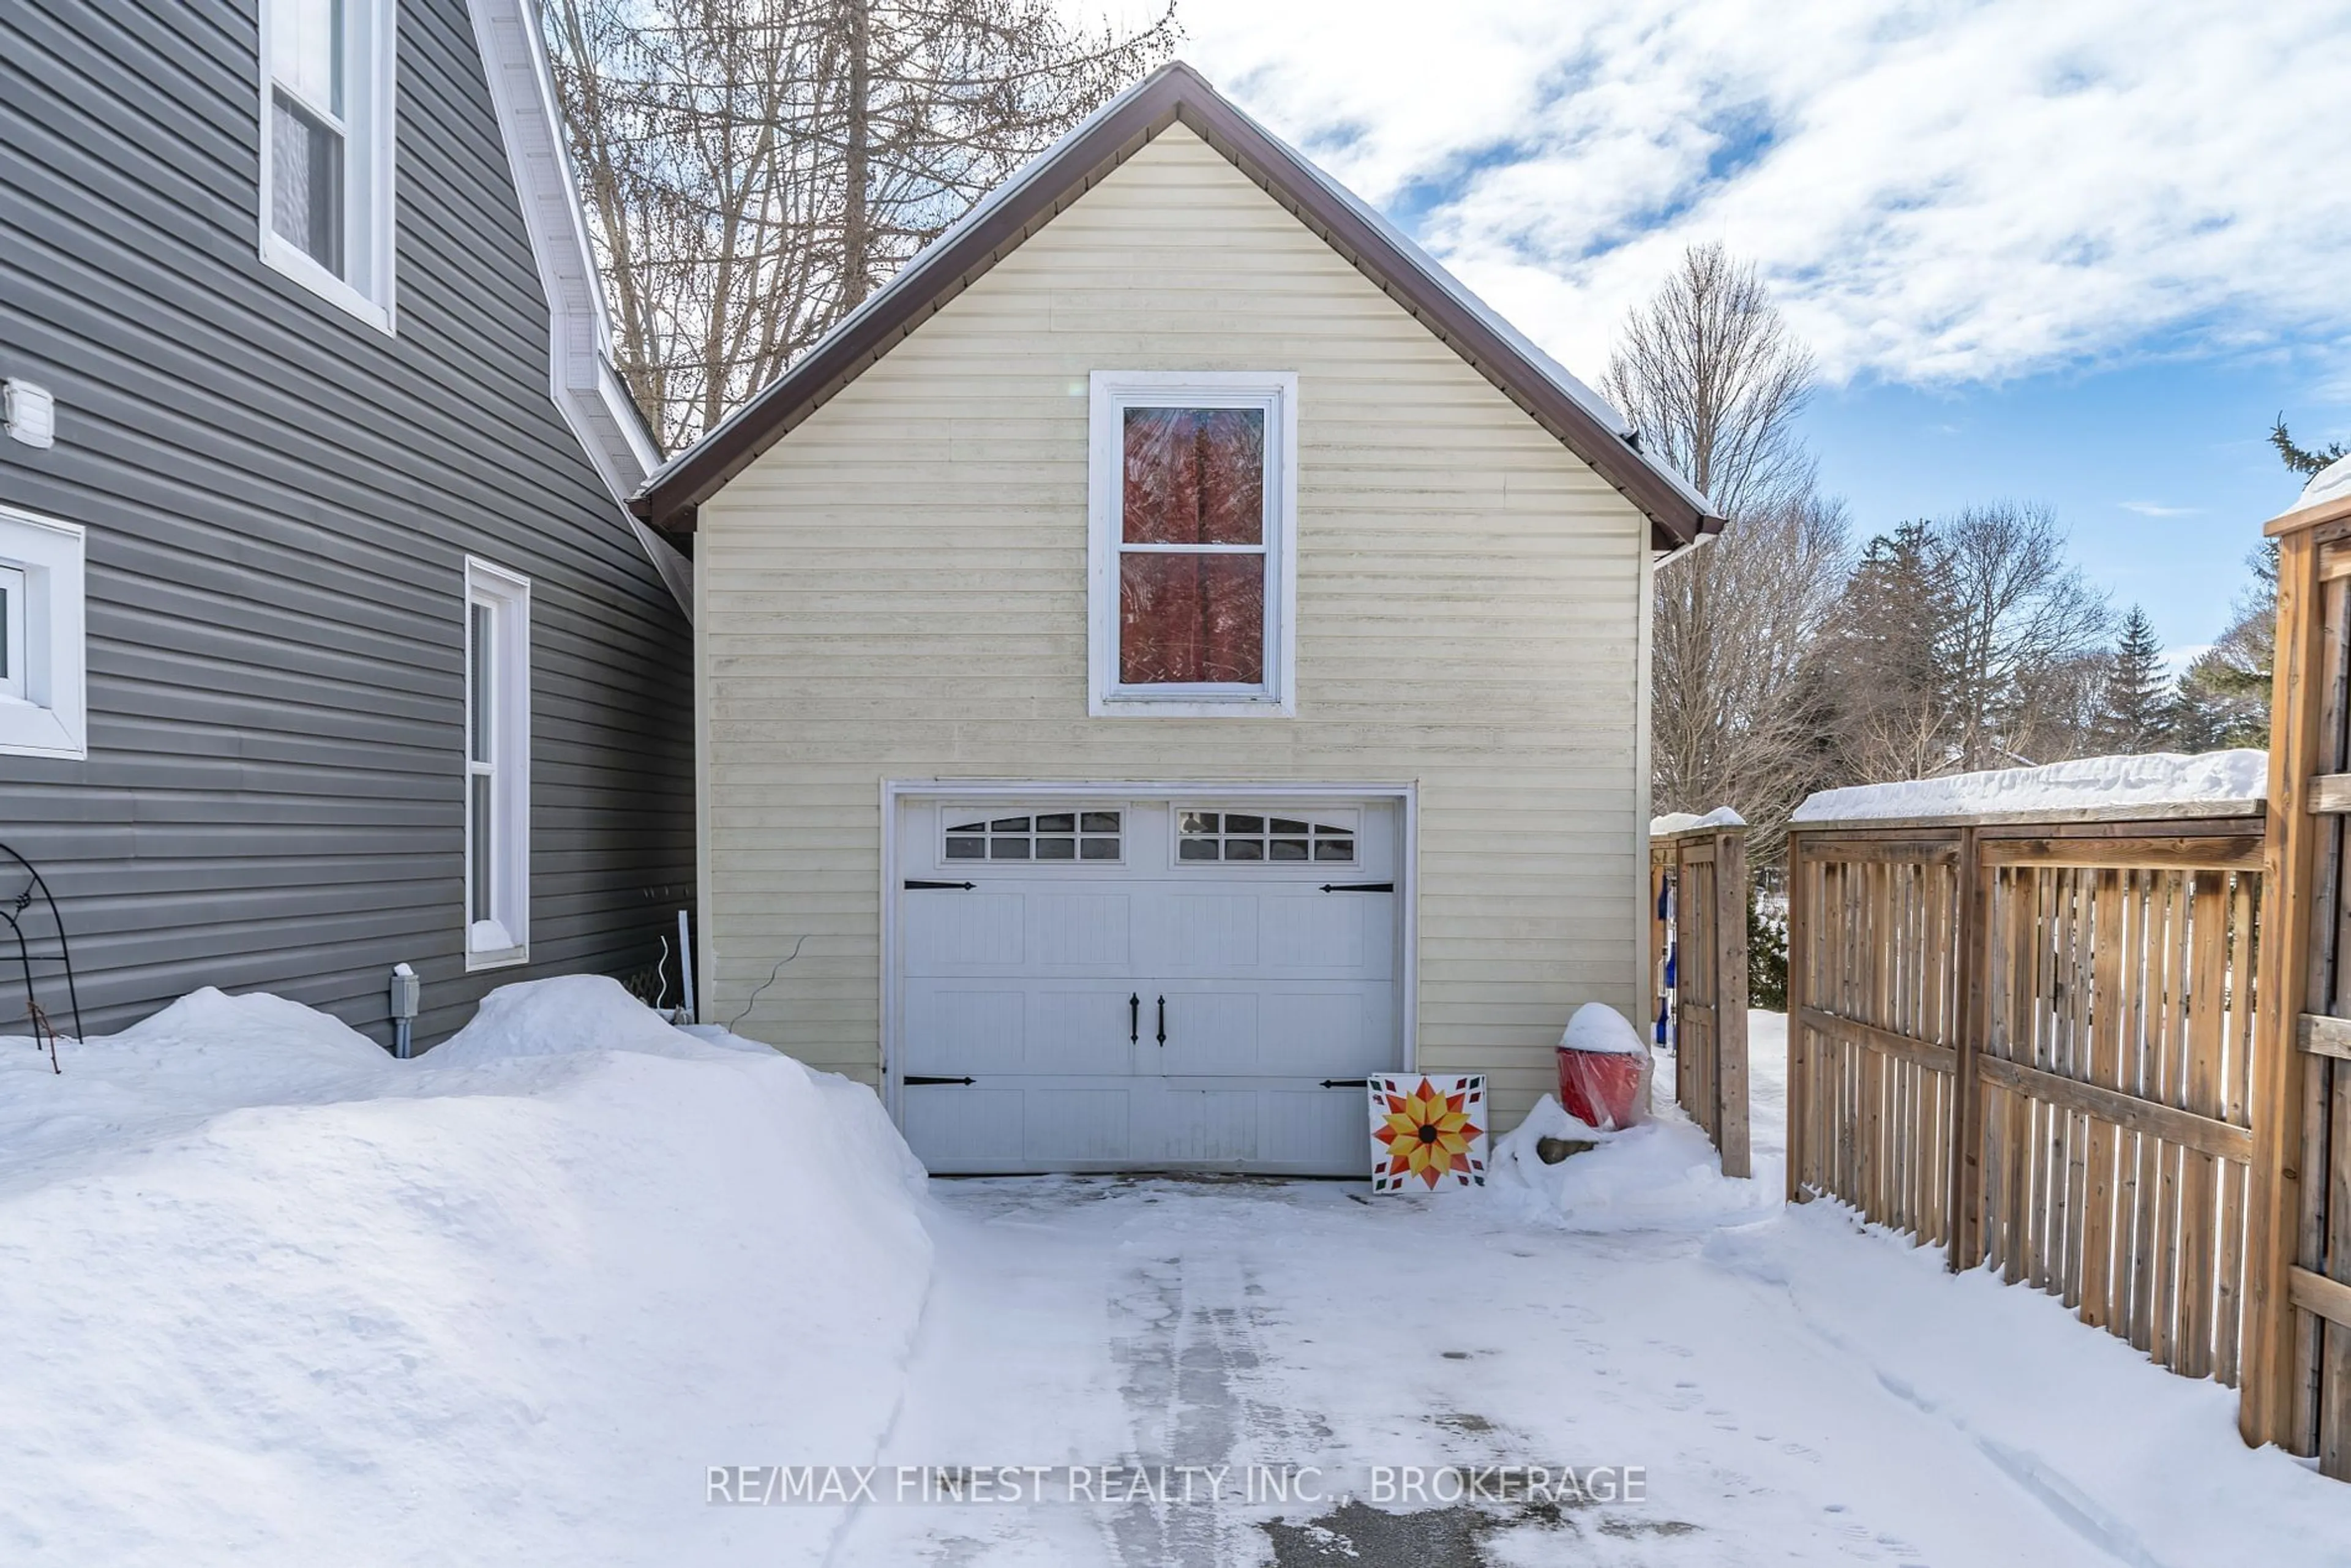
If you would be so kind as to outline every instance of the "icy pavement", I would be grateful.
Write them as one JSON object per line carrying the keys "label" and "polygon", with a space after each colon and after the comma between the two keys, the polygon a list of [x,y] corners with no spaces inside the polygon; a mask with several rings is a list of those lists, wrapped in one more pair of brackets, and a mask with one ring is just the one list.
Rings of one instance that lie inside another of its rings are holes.
{"label": "icy pavement", "polygon": [[[1052,1178],[933,1183],[938,1268],[884,1466],[1040,1467],[1047,1503],[880,1501],[853,1511],[828,1561],[843,1565],[1054,1565],[1730,1563],[2351,1563],[2351,1497],[2281,1456],[2241,1448],[2228,1391],[2169,1376],[2035,1293],[1941,1274],[1938,1261],[1830,1207],[1685,1209],[1663,1229],[1622,1228],[1604,1214],[1541,1226],[1498,1202],[1373,1200],[1354,1183]],[[1575,1470],[1576,1493],[1482,1506],[1397,1497],[1408,1467],[1465,1472],[1503,1465]],[[1766,1066],[1757,1105],[1765,1172],[1776,1183],[1775,1076]],[[1252,1476],[1310,1486],[1311,1500],[1251,1503],[1243,1494]],[[1102,1498],[1105,1467],[1140,1467],[1123,1477],[1118,1501]],[[1768,1063],[1780,1019],[1765,1015],[1757,1056]],[[1093,1477],[1092,1495],[1071,1501],[1071,1476]]]}
{"label": "icy pavement", "polygon": [[1886,1392],[1871,1371],[1804,1326],[1784,1291],[1708,1260],[1703,1238],[1535,1233],[1447,1207],[1366,1201],[1351,1186],[1066,1179],[944,1184],[938,1280],[919,1340],[908,1402],[882,1455],[885,1465],[992,1464],[1226,1468],[1228,1498],[1246,1478],[1316,1470],[1307,1480],[1323,1506],[1070,1504],[1057,1485],[1047,1506],[884,1504],[862,1510],[835,1552],[836,1563],[1212,1564],[1407,1560],[1342,1548],[1346,1500],[1370,1498],[1377,1467],[1475,1467],[1510,1465],[1641,1472],[1646,1501],[1468,1511],[1387,1496],[1379,1513],[1428,1513],[1436,1563],[2083,1562],[2085,1543],[1948,1427]]}

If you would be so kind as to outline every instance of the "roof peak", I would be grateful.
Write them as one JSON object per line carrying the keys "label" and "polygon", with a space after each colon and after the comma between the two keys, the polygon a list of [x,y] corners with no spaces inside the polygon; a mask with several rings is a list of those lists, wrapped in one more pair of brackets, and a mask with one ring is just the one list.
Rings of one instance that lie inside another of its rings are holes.
{"label": "roof peak", "polygon": [[1493,310],[1382,214],[1220,94],[1196,68],[1175,58],[1107,102],[985,197],[832,329],[783,375],[648,478],[631,503],[640,516],[664,527],[689,527],[694,509],[944,304],[1169,126],[1180,122],[1260,185],[1640,508],[1651,519],[1653,546],[1673,549],[1722,526],[1707,499],[1669,466],[1640,450],[1624,416]]}

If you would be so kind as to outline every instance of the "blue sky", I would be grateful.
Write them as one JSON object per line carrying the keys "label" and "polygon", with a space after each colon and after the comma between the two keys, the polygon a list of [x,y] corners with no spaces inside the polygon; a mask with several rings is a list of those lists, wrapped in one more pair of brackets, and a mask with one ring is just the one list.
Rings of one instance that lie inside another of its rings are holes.
{"label": "blue sky", "polygon": [[[2351,0],[2262,6],[2214,0],[1450,0],[1441,25],[1397,0],[1179,0],[1187,57],[1229,94],[1417,235],[1448,267],[1587,381],[1599,381],[1619,324],[1691,244],[1719,242],[1757,267],[1823,372],[1807,423],[1826,490],[1845,497],[1861,538],[1900,520],[2002,497],[2052,506],[2085,574],[2121,608],[2140,601],[2175,653],[2211,641],[2249,578],[2243,559],[2298,487],[2262,439],[2281,411],[2306,446],[2351,434],[2351,118],[2340,110],[2351,72]],[[1113,0],[1112,14],[1156,11],[1159,0]]]}
{"label": "blue sky", "polygon": [[1823,391],[1805,419],[1827,489],[1846,498],[1858,538],[1912,517],[1940,515],[1975,502],[2006,499],[2049,504],[2065,527],[2085,577],[2111,592],[2116,611],[2142,603],[2168,651],[2189,651],[2212,640],[2251,578],[2243,561],[2259,544],[2261,523],[2291,505],[2302,483],[2279,462],[2265,435],[2279,412],[2305,447],[2345,435],[2346,409],[2329,400],[2317,379],[2273,362],[2249,362],[2212,354],[2149,360],[2125,368],[2035,374],[2001,384],[1920,389],[1869,379]]}

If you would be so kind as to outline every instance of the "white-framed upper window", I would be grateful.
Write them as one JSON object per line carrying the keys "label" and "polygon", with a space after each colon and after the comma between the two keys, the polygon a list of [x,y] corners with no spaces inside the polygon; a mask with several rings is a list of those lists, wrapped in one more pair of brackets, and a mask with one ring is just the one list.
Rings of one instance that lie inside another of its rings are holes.
{"label": "white-framed upper window", "polygon": [[395,0],[260,0],[260,242],[263,260],[376,327],[392,331]]}
{"label": "white-framed upper window", "polygon": [[84,534],[78,526],[0,506],[0,754],[81,759],[87,756]]}
{"label": "white-framed upper window", "polygon": [[1091,378],[1090,616],[1090,712],[1096,716],[1294,715],[1297,402],[1294,372],[1095,371]]}
{"label": "white-framed upper window", "polygon": [[528,956],[530,689],[529,583],[527,578],[470,558],[465,564],[465,954],[469,969],[527,962]]}

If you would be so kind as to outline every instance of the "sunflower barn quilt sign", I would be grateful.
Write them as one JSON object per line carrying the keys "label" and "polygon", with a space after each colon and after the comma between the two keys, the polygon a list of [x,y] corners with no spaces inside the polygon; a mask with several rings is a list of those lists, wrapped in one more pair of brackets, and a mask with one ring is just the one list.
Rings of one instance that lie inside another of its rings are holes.
{"label": "sunflower barn quilt sign", "polygon": [[1368,1081],[1373,1177],[1375,1194],[1435,1189],[1443,1185],[1466,1186],[1485,1185],[1489,1145],[1483,1075],[1437,1076],[1413,1074],[1370,1077]]}

